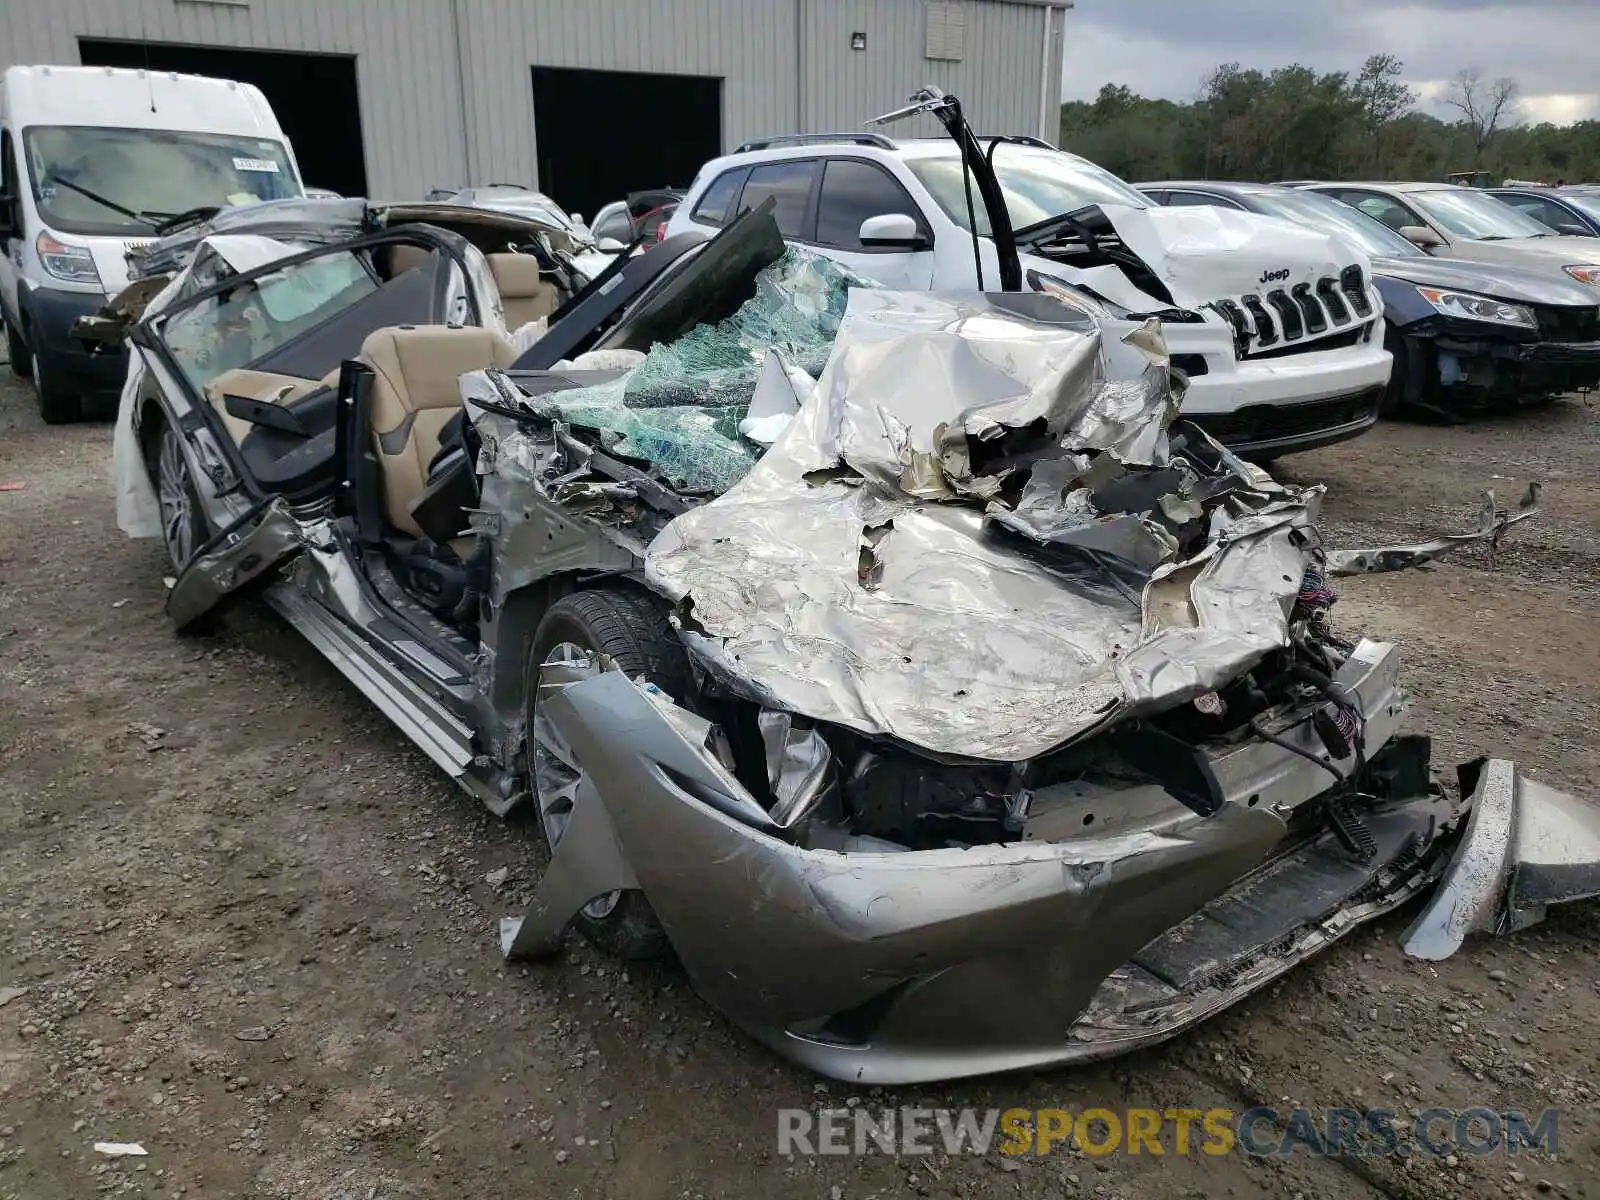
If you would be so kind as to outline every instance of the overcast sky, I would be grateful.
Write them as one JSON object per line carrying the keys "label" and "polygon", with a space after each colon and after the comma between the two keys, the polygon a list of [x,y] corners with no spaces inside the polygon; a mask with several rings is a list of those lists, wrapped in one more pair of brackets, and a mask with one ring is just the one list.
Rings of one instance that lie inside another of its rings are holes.
{"label": "overcast sky", "polygon": [[[1387,51],[1404,60],[1408,82],[1426,98],[1439,96],[1461,68],[1480,66],[1488,77],[1511,75],[1522,85],[1522,118],[1563,123],[1600,115],[1600,0],[1412,0],[1396,3],[1367,0],[1080,0],[1067,15],[1063,99],[1092,99],[1104,83],[1122,83],[1147,96],[1192,100],[1205,73],[1229,60],[1265,70],[1297,61],[1321,71],[1348,70],[1353,76],[1368,55]],[[1424,107],[1447,119],[1452,113],[1424,102]]]}

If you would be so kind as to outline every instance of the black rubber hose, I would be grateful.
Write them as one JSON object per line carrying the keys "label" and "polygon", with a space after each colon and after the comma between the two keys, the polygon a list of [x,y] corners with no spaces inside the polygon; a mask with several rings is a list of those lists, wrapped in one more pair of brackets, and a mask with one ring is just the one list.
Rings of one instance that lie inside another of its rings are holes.
{"label": "black rubber hose", "polygon": [[1316,764],[1331,773],[1340,784],[1347,782],[1347,776],[1331,763],[1311,752],[1269,732],[1262,725],[1259,717],[1252,717],[1249,722],[1250,729],[1265,740]]}

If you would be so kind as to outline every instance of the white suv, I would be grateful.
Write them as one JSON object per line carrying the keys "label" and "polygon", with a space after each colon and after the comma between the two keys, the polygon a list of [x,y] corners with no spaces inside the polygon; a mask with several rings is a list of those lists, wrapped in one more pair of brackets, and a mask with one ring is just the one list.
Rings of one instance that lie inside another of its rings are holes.
{"label": "white suv", "polygon": [[[1221,209],[1159,208],[1111,173],[1036,139],[1006,139],[988,155],[1015,232],[1025,287],[1050,288],[1052,280],[1092,297],[1110,331],[1135,327],[1146,314],[1160,315],[1173,364],[1190,377],[1182,412],[1233,448],[1260,461],[1355,437],[1375,423],[1392,361],[1383,347],[1382,306],[1364,252],[1345,241],[1271,218]],[[1000,258],[976,179],[965,180],[962,150],[955,140],[893,140],[875,133],[796,136],[749,143],[703,167],[668,225],[668,235],[694,230],[709,233],[771,197],[783,236],[847,264],[888,288],[918,290],[1000,289]]]}

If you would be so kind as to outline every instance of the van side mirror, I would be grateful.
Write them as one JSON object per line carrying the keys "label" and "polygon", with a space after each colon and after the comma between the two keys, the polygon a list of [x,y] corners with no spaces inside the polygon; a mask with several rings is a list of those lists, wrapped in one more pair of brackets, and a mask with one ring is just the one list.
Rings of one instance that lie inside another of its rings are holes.
{"label": "van side mirror", "polygon": [[22,232],[18,219],[18,210],[17,197],[6,193],[0,193],[0,239],[21,238]]}
{"label": "van side mirror", "polygon": [[1432,228],[1425,226],[1405,226],[1400,228],[1398,232],[1409,241],[1420,248],[1426,250],[1437,248],[1445,245],[1444,239]]}
{"label": "van side mirror", "polygon": [[927,248],[929,241],[921,231],[915,219],[907,214],[893,213],[873,216],[864,220],[859,229],[858,237],[864,247],[916,250]]}

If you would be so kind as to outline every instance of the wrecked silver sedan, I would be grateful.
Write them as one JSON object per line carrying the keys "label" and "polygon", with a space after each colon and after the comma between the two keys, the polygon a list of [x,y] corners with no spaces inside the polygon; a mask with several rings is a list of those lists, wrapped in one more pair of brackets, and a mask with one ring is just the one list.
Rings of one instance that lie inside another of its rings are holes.
{"label": "wrecked silver sedan", "polygon": [[[516,958],[554,953],[570,927],[625,958],[672,951],[704,998],[776,1050],[840,1080],[905,1082],[1101,1058],[1166,1038],[1262,986],[1363,922],[1443,884],[1410,939],[1416,954],[1442,956],[1469,933],[1525,925],[1549,904],[1597,891],[1600,809],[1522,780],[1508,762],[1466,767],[1459,794],[1433,783],[1427,739],[1399,734],[1405,707],[1396,646],[1342,636],[1330,620],[1335,576],[1412,565],[1467,541],[1495,539],[1538,506],[1486,511],[1478,530],[1413,546],[1330,552],[1317,533],[1319,490],[1283,486],[1175,417],[1181,396],[1156,321],[1109,343],[1089,306],[1042,291],[941,296],[888,293],[785,244],[760,210],[686,253],[604,322],[560,321],[520,359],[485,328],[381,328],[340,368],[326,441],[299,421],[297,396],[225,409],[306,458],[292,494],[262,481],[197,394],[180,463],[198,462],[196,429],[227,456],[243,515],[228,517],[214,479],[190,492],[215,531],[179,567],[168,607],[184,626],[256,590],[451,776],[499,812],[530,803],[552,853],[527,912],[502,924],[503,950]],[[134,340],[159,363],[168,352],[158,317]]]}

